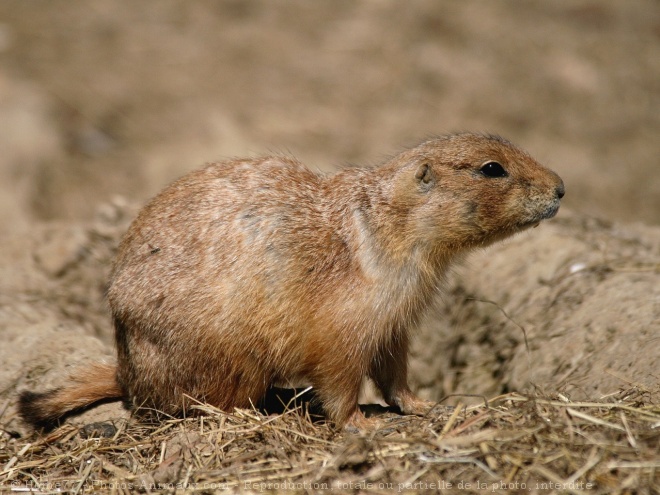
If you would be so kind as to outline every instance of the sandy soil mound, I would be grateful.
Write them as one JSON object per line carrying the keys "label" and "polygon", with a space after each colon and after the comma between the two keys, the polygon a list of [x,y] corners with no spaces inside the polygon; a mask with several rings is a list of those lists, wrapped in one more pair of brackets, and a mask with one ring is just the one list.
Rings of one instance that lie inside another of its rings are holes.
{"label": "sandy soil mound", "polygon": [[124,205],[107,205],[99,210],[98,219],[91,224],[59,223],[34,226],[23,234],[3,238],[0,244],[0,256],[4,261],[0,269],[0,340],[4,343],[0,348],[0,389],[5,397],[15,398],[12,391],[38,382],[40,388],[55,386],[78,364],[86,361],[106,358],[113,359],[112,330],[104,295],[111,261],[119,240],[131,219]]}
{"label": "sandy soil mound", "polygon": [[660,228],[611,224],[562,212],[559,218],[503,244],[474,255],[451,279],[441,307],[444,318],[427,321],[416,343],[412,374],[434,399],[450,393],[473,393],[488,396],[508,391],[533,391],[534,387],[547,393],[561,393],[574,400],[595,400],[631,386],[650,391],[657,387],[660,370],[658,366],[660,343]]}

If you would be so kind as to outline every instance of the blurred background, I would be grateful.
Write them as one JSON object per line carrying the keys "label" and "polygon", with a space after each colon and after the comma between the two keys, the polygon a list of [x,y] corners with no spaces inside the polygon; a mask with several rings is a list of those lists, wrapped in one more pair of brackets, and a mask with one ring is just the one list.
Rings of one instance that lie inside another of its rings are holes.
{"label": "blurred background", "polygon": [[566,207],[581,213],[618,221],[660,224],[660,2],[653,0],[402,1],[354,0],[303,1],[67,0],[2,0],[0,10],[0,232],[17,232],[40,220],[89,220],[99,205],[118,195],[139,203],[188,170],[225,157],[281,152],[293,154],[311,167],[326,171],[346,163],[373,164],[431,135],[461,130],[501,133],[562,175],[567,185]]}

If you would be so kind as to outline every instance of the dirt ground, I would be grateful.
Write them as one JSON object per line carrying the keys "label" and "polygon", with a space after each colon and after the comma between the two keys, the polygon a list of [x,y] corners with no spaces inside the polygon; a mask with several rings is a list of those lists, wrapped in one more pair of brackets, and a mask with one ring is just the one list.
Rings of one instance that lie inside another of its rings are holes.
{"label": "dirt ground", "polygon": [[[451,274],[436,311],[426,319],[414,344],[411,377],[422,396],[451,403],[477,404],[481,399],[463,394],[490,396],[512,392],[539,393],[568,400],[595,402],[631,389],[660,404],[660,4],[655,0],[508,1],[315,2],[293,1],[48,1],[4,0],[0,5],[0,435],[30,435],[14,415],[15,391],[28,387],[43,388],[61,382],[63,372],[83,360],[113,357],[112,334],[104,293],[110,262],[118,242],[141,203],[173,179],[203,163],[227,157],[285,151],[317,169],[329,170],[346,163],[371,164],[428,136],[458,130],[495,132],[522,146],[562,176],[568,190],[558,219],[471,257]],[[118,405],[108,405],[77,420],[77,424],[126,415]]]}

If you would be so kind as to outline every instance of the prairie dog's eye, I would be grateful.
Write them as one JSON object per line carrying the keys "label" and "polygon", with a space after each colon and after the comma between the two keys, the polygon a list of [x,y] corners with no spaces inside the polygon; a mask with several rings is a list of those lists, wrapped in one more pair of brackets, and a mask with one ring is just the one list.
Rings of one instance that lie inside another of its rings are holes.
{"label": "prairie dog's eye", "polygon": [[509,175],[500,163],[493,161],[489,161],[481,167],[480,171],[484,176],[492,178],[505,177]]}

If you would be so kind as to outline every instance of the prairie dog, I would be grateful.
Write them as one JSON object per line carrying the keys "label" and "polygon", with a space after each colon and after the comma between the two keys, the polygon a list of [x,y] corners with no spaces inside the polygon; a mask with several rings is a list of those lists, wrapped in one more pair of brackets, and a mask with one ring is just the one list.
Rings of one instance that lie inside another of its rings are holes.
{"label": "prairie dog", "polygon": [[414,396],[407,383],[407,357],[410,334],[430,304],[449,265],[473,249],[484,247],[556,215],[565,190],[561,179],[524,152],[499,136],[463,133],[431,139],[373,168],[347,168],[328,176],[314,173],[293,158],[275,156],[215,163],[188,174],[165,189],[143,208],[122,241],[112,271],[108,296],[116,333],[117,365],[98,364],[77,371],[63,387],[42,393],[23,392],[18,405],[24,419],[35,425],[53,425],[65,414],[104,399],[122,399],[133,408],[148,407],[173,415],[188,413],[192,398],[228,410],[256,403],[273,383],[304,379],[312,383],[329,419],[338,426],[369,428],[375,424],[361,413],[356,400],[364,377],[371,378],[387,403],[408,414],[424,414],[430,404]]}

